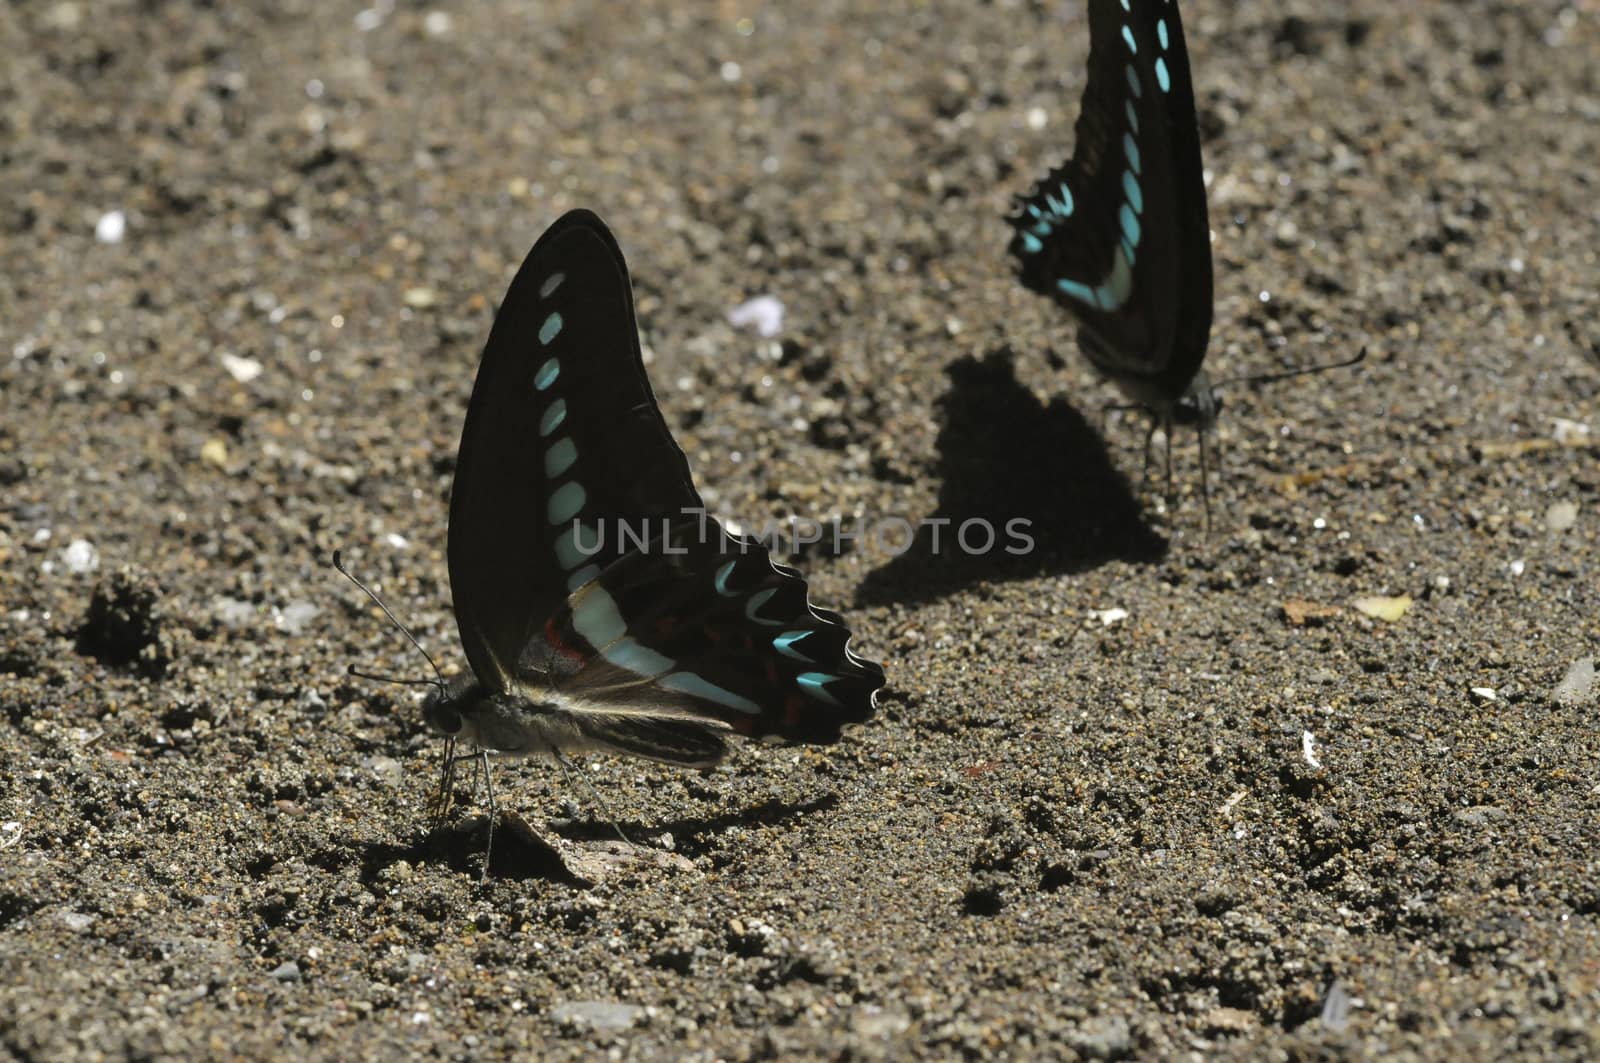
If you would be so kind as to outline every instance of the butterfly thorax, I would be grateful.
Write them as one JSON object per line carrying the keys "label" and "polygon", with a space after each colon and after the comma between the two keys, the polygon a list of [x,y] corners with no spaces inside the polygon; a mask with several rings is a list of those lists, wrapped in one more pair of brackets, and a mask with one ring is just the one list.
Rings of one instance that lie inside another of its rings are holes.
{"label": "butterfly thorax", "polygon": [[1174,425],[1194,427],[1203,432],[1214,431],[1223,403],[1221,395],[1213,388],[1205,371],[1200,369],[1183,397],[1171,406],[1170,419]]}
{"label": "butterfly thorax", "polygon": [[433,729],[444,736],[461,740],[479,748],[506,755],[551,755],[564,750],[583,748],[585,744],[570,723],[570,715],[557,699],[539,700],[519,694],[489,691],[473,676],[460,676],[430,693],[423,705],[424,718]]}

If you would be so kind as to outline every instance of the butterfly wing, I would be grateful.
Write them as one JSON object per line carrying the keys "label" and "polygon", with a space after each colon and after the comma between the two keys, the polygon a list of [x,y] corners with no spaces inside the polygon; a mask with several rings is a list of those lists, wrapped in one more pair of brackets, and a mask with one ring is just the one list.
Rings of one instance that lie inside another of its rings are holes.
{"label": "butterfly wing", "polygon": [[1090,46],[1087,82],[1076,127],[1073,158],[1049,174],[1023,199],[1009,221],[1015,230],[1009,249],[1018,261],[1021,283],[1069,308],[1081,322],[1080,345],[1095,367],[1143,403],[1168,406],[1186,394],[1204,358],[1212,312],[1212,271],[1207,210],[1187,51],[1175,0],[1089,0]]}
{"label": "butterfly wing", "polygon": [[567,729],[562,748],[601,748],[676,764],[705,765],[721,759],[726,731],[815,743],[836,742],[842,725],[870,718],[883,670],[848,650],[849,632],[837,614],[811,607],[801,575],[772,561],[765,545],[731,537],[704,509],[683,455],[664,424],[643,369],[625,264],[613,237],[594,214],[574,210],[540,238],[512,283],[486,346],[464,428],[451,506],[448,561],[462,643],[479,682],[491,694],[512,695],[490,703],[511,718],[515,735],[495,748],[513,748],[531,733],[524,715]]}
{"label": "butterfly wing", "polygon": [[640,717],[642,726],[668,717],[695,720],[750,736],[820,744],[837,742],[843,724],[864,722],[873,714],[876,691],[884,685],[883,669],[849,650],[850,633],[839,615],[810,605],[805,580],[793,569],[774,563],[763,543],[730,537],[712,517],[674,527],[667,550],[630,552],[577,592],[529,646],[521,663],[527,674],[547,677],[568,708],[581,715]]}
{"label": "butterfly wing", "polygon": [[491,691],[507,691],[515,681],[519,656],[547,619],[563,607],[568,593],[592,578],[622,552],[615,541],[591,550],[598,537],[584,532],[621,521],[637,526],[648,513],[672,515],[702,507],[685,459],[662,419],[644,370],[626,266],[614,237],[594,213],[577,209],[563,216],[539,239],[514,278],[495,320],[480,363],[461,439],[451,501],[448,546],[452,594],[462,645],[475,675]]}

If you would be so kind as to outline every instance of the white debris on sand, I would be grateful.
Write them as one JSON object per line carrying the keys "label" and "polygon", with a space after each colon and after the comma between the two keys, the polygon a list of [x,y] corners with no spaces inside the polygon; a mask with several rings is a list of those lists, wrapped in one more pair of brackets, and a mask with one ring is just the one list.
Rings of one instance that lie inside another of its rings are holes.
{"label": "white debris on sand", "polygon": [[1570,708],[1580,706],[1590,701],[1595,693],[1596,661],[1595,656],[1587,656],[1574,661],[1552,694],[1553,700],[1562,706]]}
{"label": "white debris on sand", "polygon": [[784,318],[784,306],[778,298],[770,295],[759,295],[728,311],[727,320],[736,328],[754,327],[757,333],[764,338],[773,338],[781,332]]}
{"label": "white debris on sand", "polygon": [[260,376],[264,368],[261,362],[254,359],[235,355],[227,352],[220,353],[220,359],[226,371],[239,383],[248,383]]}
{"label": "white debris on sand", "polygon": [[126,232],[126,216],[122,210],[112,210],[101,215],[95,224],[95,236],[97,241],[104,244],[118,244],[124,239]]}
{"label": "white debris on sand", "polygon": [[90,542],[82,538],[73,540],[63,552],[63,560],[68,570],[74,574],[81,575],[93,572],[99,568],[100,559],[98,552]]}

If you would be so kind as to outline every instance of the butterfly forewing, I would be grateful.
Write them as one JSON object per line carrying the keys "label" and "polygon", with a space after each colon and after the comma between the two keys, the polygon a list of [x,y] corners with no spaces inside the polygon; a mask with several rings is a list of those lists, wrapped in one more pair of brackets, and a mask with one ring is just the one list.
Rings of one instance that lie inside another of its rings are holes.
{"label": "butterfly forewing", "polygon": [[1183,396],[1203,359],[1210,326],[1212,283],[1208,221],[1188,59],[1175,0],[1089,0],[1090,55],[1072,159],[1040,182],[1009,219],[1015,231],[1011,245],[1023,284],[1069,308],[1082,323],[1082,348],[1099,370],[1132,391],[1163,403]]}
{"label": "butterfly forewing", "polygon": [[496,319],[482,358],[463,431],[451,503],[448,548],[452,594],[463,646],[473,671],[490,689],[507,690],[527,644],[562,606],[568,593],[594,576],[621,553],[617,535],[602,543],[597,530],[622,524],[647,529],[651,517],[701,507],[687,464],[661,417],[643,367],[626,265],[612,235],[593,213],[577,209],[560,218],[536,244],[515,277]]}

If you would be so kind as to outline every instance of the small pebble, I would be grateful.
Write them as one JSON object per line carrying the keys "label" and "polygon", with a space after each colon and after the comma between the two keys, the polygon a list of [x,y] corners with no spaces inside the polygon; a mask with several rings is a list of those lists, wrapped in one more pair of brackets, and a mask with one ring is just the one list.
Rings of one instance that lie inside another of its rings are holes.
{"label": "small pebble", "polygon": [[628,1029],[644,1014],[645,1008],[635,1005],[613,1002],[591,1000],[558,1004],[549,1015],[557,1024],[569,1024],[585,1026],[598,1032],[616,1032]]}
{"label": "small pebble", "polygon": [[88,929],[95,921],[94,915],[73,910],[61,912],[60,919],[70,929],[76,932],[82,932]]}
{"label": "small pebble", "polygon": [[248,383],[260,376],[264,368],[261,362],[255,359],[239,356],[226,352],[221,352],[220,359],[224,368],[238,383]]}
{"label": "small pebble", "polygon": [[214,618],[224,626],[233,629],[247,628],[255,622],[256,608],[252,603],[225,596],[219,596],[213,599],[212,608]]}
{"label": "small pebble", "polygon": [[123,241],[126,231],[126,218],[124,213],[118,209],[102,214],[96,222],[95,231],[95,236],[98,241],[104,244],[117,244]]}
{"label": "small pebble", "polygon": [[1564,501],[1551,504],[1545,513],[1545,524],[1548,531],[1555,532],[1563,532],[1573,527],[1577,520],[1579,509],[1578,504],[1570,501]]}
{"label": "small pebble", "polygon": [[293,635],[302,634],[309,622],[319,615],[321,609],[308,601],[297,600],[276,611],[274,618],[275,625],[281,630]]}
{"label": "small pebble", "polygon": [[1368,616],[1388,622],[1398,621],[1408,612],[1414,602],[1410,595],[1398,596],[1367,596],[1354,599],[1351,604],[1359,611]]}
{"label": "small pebble", "polygon": [[68,570],[74,574],[81,575],[93,572],[99,568],[99,555],[94,546],[86,540],[80,538],[72,541],[63,553],[63,560]]}
{"label": "small pebble", "polygon": [[1349,995],[1340,982],[1334,981],[1328,988],[1319,1019],[1325,1028],[1335,1033],[1341,1032],[1349,1025],[1349,1014],[1352,1002]]}
{"label": "small pebble", "polygon": [[200,457],[203,462],[221,468],[227,465],[229,458],[228,448],[224,440],[214,437],[201,444]]}

